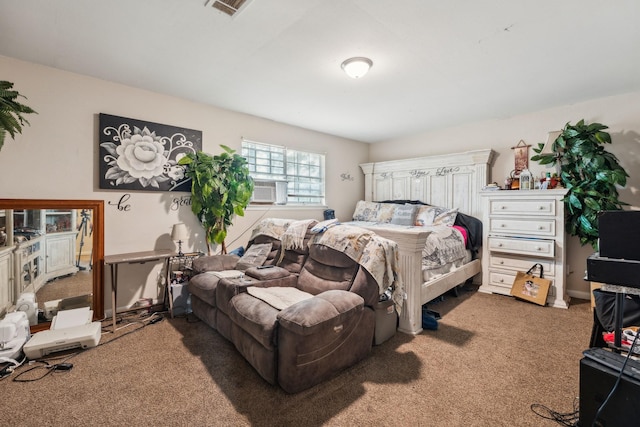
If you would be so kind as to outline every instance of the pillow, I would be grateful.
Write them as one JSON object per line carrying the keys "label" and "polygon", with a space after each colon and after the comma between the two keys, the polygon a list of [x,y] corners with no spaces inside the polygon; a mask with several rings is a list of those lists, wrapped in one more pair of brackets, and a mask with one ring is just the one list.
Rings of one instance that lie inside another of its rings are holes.
{"label": "pillow", "polygon": [[395,210],[396,204],[384,203],[378,203],[379,207],[377,218],[376,222],[385,223],[390,223],[393,217]]}
{"label": "pillow", "polygon": [[235,269],[243,271],[251,267],[255,267],[263,265],[267,258],[270,252],[272,247],[272,243],[264,243],[260,244],[256,244],[252,245],[246,250],[244,254],[239,260]]}
{"label": "pillow", "polygon": [[369,202],[361,200],[357,202],[357,203],[352,219],[354,221],[358,221],[377,222],[378,211],[379,209],[379,204],[374,202]]}
{"label": "pillow", "polygon": [[428,226],[433,224],[435,214],[435,210],[428,206],[420,206],[417,211],[414,224],[417,226]]}
{"label": "pillow", "polygon": [[453,226],[458,212],[457,208],[450,209],[441,207],[425,205],[420,207],[416,216],[415,225],[423,226],[434,225],[440,225]]}
{"label": "pillow", "polygon": [[396,205],[393,216],[390,222],[392,224],[410,226],[414,225],[417,206],[410,204],[406,204],[404,205]]}

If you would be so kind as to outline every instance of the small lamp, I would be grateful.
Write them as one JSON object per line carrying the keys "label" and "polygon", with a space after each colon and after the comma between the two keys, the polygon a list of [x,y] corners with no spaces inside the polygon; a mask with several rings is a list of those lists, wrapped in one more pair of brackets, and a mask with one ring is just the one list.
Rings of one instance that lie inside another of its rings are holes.
{"label": "small lamp", "polygon": [[342,68],[347,75],[352,78],[357,79],[365,75],[373,65],[372,61],[368,58],[362,57],[354,57],[346,60],[341,64]]}
{"label": "small lamp", "polygon": [[182,251],[182,242],[187,240],[189,236],[187,228],[184,223],[179,223],[173,225],[171,236],[172,240],[178,242],[178,256],[183,256],[184,254]]}

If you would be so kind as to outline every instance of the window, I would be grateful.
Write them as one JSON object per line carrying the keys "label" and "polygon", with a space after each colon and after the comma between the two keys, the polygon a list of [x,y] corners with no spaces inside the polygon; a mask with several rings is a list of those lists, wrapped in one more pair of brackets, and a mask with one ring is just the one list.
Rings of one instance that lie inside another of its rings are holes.
{"label": "window", "polygon": [[316,153],[290,149],[286,147],[243,140],[242,145],[242,155],[247,159],[251,177],[255,180],[265,180],[286,181],[287,197],[286,204],[301,204],[324,205],[325,201],[325,176],[324,172],[325,166],[325,155]]}

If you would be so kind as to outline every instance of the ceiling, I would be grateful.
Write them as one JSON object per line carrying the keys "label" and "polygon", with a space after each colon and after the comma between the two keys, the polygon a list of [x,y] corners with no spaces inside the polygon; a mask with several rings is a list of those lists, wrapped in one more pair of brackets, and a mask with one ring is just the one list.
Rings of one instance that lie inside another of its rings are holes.
{"label": "ceiling", "polygon": [[[326,133],[372,143],[469,122],[503,118],[560,105],[640,90],[640,2],[636,0],[303,0],[252,0],[232,18],[199,0],[0,0],[0,54],[65,70],[212,105]],[[349,79],[339,65],[352,56],[366,56],[374,62],[371,71],[359,80]]]}

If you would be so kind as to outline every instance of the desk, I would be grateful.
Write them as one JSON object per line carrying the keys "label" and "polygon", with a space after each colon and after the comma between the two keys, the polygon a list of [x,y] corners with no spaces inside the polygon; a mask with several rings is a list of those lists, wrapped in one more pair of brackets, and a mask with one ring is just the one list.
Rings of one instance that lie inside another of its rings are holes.
{"label": "desk", "polygon": [[155,250],[153,251],[148,251],[108,255],[104,257],[104,264],[110,266],[111,276],[111,292],[112,310],[113,332],[117,332],[116,323],[117,308],[116,301],[118,282],[118,266],[121,264],[142,264],[148,262],[163,260],[168,275],[168,261],[170,257],[175,256],[175,253],[169,250]]}

